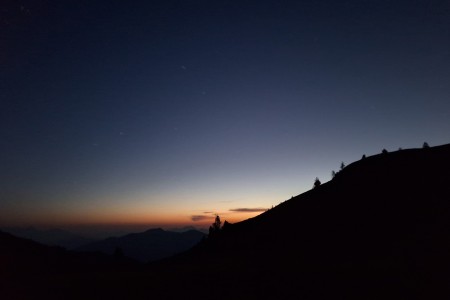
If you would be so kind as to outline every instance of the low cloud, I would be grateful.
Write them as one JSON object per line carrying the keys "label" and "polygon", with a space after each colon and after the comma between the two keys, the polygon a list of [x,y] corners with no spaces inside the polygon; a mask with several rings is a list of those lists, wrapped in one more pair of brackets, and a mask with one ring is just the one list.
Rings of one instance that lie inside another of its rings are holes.
{"label": "low cloud", "polygon": [[195,222],[201,221],[213,218],[212,216],[204,215],[192,215],[191,218],[192,221]]}
{"label": "low cloud", "polygon": [[237,212],[263,212],[267,210],[267,208],[234,208],[236,209],[231,209],[228,211]]}

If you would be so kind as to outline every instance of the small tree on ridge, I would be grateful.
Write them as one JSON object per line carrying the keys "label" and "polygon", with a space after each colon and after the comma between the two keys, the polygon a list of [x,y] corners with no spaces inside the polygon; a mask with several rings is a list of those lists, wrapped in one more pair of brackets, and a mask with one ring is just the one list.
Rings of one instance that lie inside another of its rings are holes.
{"label": "small tree on ridge", "polygon": [[317,176],[314,182],[314,188],[316,188],[321,185],[321,183],[319,179],[318,178]]}
{"label": "small tree on ridge", "polygon": [[214,236],[221,230],[221,221],[219,216],[217,214],[214,222],[209,228],[209,237]]}

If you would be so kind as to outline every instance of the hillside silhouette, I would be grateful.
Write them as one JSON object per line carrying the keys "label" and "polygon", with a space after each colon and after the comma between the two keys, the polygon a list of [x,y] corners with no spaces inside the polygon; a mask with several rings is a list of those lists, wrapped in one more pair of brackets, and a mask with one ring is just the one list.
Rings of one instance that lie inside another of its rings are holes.
{"label": "hillside silhouette", "polygon": [[[31,240],[16,237],[8,233],[0,231],[0,299],[61,299],[65,298],[80,299],[84,293],[96,289],[107,290],[108,286],[100,286],[108,283],[103,280],[102,282],[94,280],[98,277],[109,278],[120,278],[121,274],[135,272],[139,269],[139,265],[130,259],[124,258],[119,260],[113,257],[99,253],[80,253],[67,250],[61,247],[43,245]],[[93,298],[88,295],[84,298]]]}
{"label": "hillside silhouette", "polygon": [[[289,200],[254,218],[229,226],[216,238],[208,240],[191,251],[167,263],[177,267],[177,274],[190,273],[193,263],[204,278],[204,291],[214,292],[218,286],[228,288],[221,290],[221,297],[225,298],[240,295],[245,298],[344,299],[430,299],[449,295],[450,255],[450,144],[438,147],[405,150],[366,157],[343,168],[332,180]],[[212,282],[207,278],[215,278],[219,283]]]}
{"label": "hillside silhouette", "polygon": [[[67,296],[82,295],[85,299],[98,294],[101,298],[154,299],[280,299],[447,299],[450,295],[450,190],[450,145],[418,149],[411,149],[369,156],[346,166],[331,180],[283,203],[254,218],[234,224],[230,224],[188,251],[173,257],[149,264],[142,268],[105,272],[111,265],[98,265],[93,269],[108,276],[91,276],[92,268],[78,275],[83,278],[90,277],[90,285],[66,286]],[[11,260],[21,258],[14,253]],[[89,292],[93,285],[97,294]],[[6,281],[15,282],[5,274]],[[51,298],[53,294],[45,294],[46,298]]]}

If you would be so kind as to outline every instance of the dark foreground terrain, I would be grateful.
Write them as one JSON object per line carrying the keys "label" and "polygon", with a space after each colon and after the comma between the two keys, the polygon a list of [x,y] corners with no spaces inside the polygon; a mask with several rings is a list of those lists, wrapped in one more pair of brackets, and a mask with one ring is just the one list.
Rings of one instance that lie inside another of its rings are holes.
{"label": "dark foreground terrain", "polygon": [[253,219],[230,225],[185,253],[156,263],[142,265],[124,258],[75,253],[0,234],[1,299],[95,298],[100,299],[356,299],[449,299],[450,292],[450,145],[430,148],[404,150],[367,157],[348,166],[337,174],[333,180],[287,201]]}

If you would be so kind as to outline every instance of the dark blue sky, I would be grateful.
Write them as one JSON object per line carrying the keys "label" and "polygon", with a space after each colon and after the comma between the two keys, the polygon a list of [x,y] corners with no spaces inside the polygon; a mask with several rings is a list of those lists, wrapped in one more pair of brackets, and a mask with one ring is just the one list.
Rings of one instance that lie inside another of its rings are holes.
{"label": "dark blue sky", "polygon": [[426,140],[431,146],[450,142],[450,5],[448,1],[300,1],[113,1],[8,1],[0,13],[0,133],[0,217],[4,224],[45,224],[50,225],[96,223],[190,224],[195,219],[209,223],[216,212],[231,220],[246,218],[249,214],[229,211],[241,208],[259,209],[269,207],[310,188],[316,175],[325,182],[342,161],[349,163],[360,158],[363,153],[370,155],[388,149],[419,147]]}

